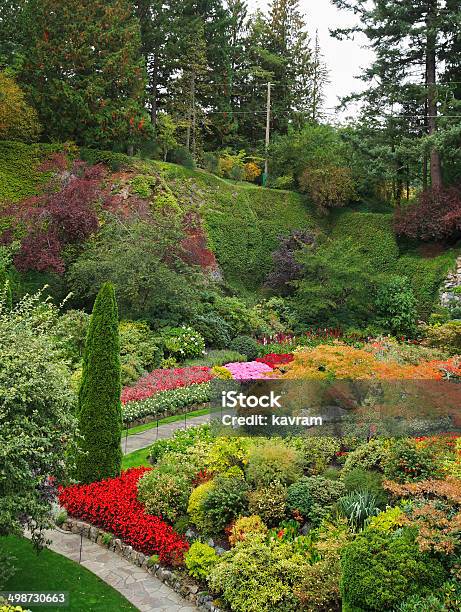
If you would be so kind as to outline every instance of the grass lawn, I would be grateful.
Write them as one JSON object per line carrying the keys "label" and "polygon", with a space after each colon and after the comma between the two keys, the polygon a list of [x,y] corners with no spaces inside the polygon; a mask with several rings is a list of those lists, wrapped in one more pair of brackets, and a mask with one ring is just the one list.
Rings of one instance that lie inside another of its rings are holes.
{"label": "grass lawn", "polygon": [[146,466],[147,467],[151,466],[147,459],[149,448],[150,447],[146,447],[132,452],[128,454],[123,456],[122,463],[122,470],[125,470],[134,467]]}
{"label": "grass lawn", "polygon": [[18,569],[3,588],[8,591],[67,591],[69,595],[70,605],[63,608],[43,606],[35,607],[29,607],[33,612],[66,610],[70,612],[99,612],[103,611],[124,612],[136,612],[136,608],[118,592],[84,567],[46,548],[37,555],[30,541],[24,538],[9,536],[0,538],[0,548],[17,557],[14,566]]}
{"label": "grass lawn", "polygon": [[[128,436],[140,433],[142,432],[156,427],[157,421],[154,420],[148,423],[144,424],[128,429]],[[185,421],[185,414],[180,414],[172,416],[159,420],[158,422],[159,426],[179,421]],[[187,419],[192,417],[201,416],[209,413],[211,409],[207,408],[203,408],[195,411],[187,412]],[[125,434],[126,430],[123,430],[123,437]]]}

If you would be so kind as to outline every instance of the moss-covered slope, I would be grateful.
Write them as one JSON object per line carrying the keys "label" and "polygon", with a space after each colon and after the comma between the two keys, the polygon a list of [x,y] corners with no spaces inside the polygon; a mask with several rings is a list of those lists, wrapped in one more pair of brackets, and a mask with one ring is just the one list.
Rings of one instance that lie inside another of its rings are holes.
{"label": "moss-covered slope", "polygon": [[[376,274],[385,272],[406,275],[410,278],[419,301],[421,316],[426,317],[432,309],[441,281],[454,262],[456,253],[453,249],[432,257],[424,257],[417,251],[401,252],[392,230],[392,213],[354,211],[349,209],[338,210],[328,219],[317,216],[314,209],[304,197],[294,192],[264,189],[251,184],[228,181],[200,170],[190,170],[177,165],[131,158],[118,154],[86,150],[81,152],[82,157],[91,163],[103,162],[115,173],[126,168],[130,193],[139,197],[150,198],[153,203],[162,201],[199,215],[208,240],[228,284],[238,291],[245,293],[258,291],[272,265],[271,254],[277,244],[277,237],[295,229],[306,228],[325,231],[335,239],[348,237],[358,246],[369,269]],[[60,147],[53,145],[29,145],[2,142],[0,146],[0,206],[8,202],[18,202],[40,191],[49,174],[41,165],[44,159]]]}

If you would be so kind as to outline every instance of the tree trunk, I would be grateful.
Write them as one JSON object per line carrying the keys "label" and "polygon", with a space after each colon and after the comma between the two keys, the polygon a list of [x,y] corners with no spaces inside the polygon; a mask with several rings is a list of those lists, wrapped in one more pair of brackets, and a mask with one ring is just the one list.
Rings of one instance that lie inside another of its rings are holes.
{"label": "tree trunk", "polygon": [[[426,21],[427,36],[426,45],[426,62],[427,104],[428,115],[427,119],[428,133],[430,136],[436,133],[437,129],[437,104],[436,81],[436,56],[437,34],[435,21],[437,14],[437,0],[428,0],[428,11]],[[440,155],[438,150],[434,147],[431,151],[430,156],[430,168],[431,184],[433,189],[440,189],[442,186],[442,179]]]}
{"label": "tree trunk", "polygon": [[157,120],[158,103],[157,99],[158,91],[157,93],[158,70],[158,59],[156,55],[153,63],[151,83],[152,92],[151,95],[151,122],[155,130]]}
{"label": "tree trunk", "polygon": [[195,93],[195,72],[192,76],[191,88],[191,92],[192,114],[192,126],[191,130],[192,146],[192,155],[195,162],[196,158],[196,116]]}

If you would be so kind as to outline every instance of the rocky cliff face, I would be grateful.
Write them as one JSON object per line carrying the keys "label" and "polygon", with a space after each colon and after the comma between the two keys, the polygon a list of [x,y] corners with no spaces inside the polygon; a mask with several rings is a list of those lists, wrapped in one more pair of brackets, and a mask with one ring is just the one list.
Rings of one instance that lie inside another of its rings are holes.
{"label": "rocky cliff face", "polygon": [[448,275],[442,284],[440,294],[440,304],[445,307],[461,306],[461,257],[457,257],[455,267]]}

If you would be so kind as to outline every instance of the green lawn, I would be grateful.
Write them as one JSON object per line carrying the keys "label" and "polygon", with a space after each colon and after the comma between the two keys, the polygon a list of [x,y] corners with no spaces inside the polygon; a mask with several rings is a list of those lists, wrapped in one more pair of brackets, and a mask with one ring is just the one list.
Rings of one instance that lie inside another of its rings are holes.
{"label": "green lawn", "polygon": [[138,610],[118,592],[88,570],[74,562],[62,556],[47,549],[43,550],[37,555],[30,541],[24,538],[9,536],[0,538],[0,548],[16,557],[15,565],[18,570],[5,586],[3,590],[14,591],[65,591],[69,592],[70,606],[62,608],[45,606],[29,607],[33,612],[47,612],[63,610],[70,612],[99,612],[103,611],[120,612],[130,611],[134,612]]}
{"label": "green lawn", "polygon": [[149,467],[151,464],[148,462],[147,457],[149,451],[149,447],[143,448],[123,456],[122,463],[122,470],[125,470],[129,468],[136,467],[144,466]]}

